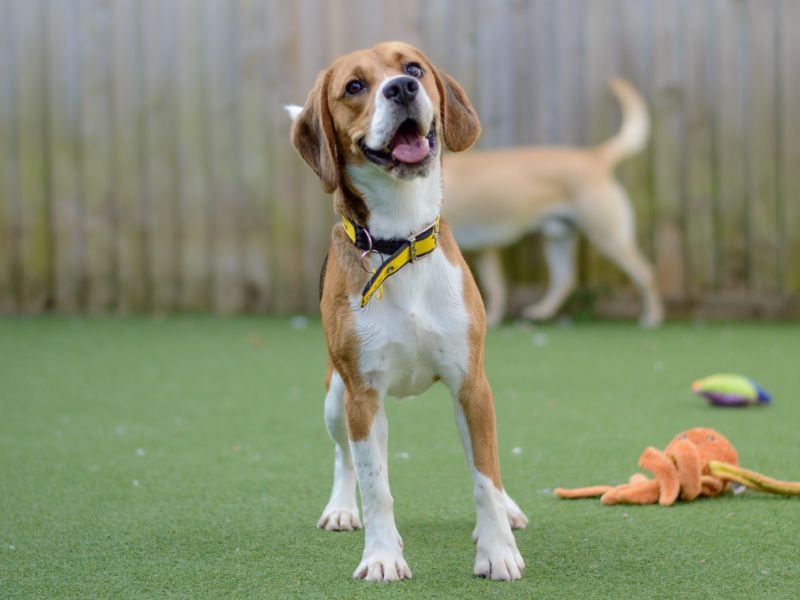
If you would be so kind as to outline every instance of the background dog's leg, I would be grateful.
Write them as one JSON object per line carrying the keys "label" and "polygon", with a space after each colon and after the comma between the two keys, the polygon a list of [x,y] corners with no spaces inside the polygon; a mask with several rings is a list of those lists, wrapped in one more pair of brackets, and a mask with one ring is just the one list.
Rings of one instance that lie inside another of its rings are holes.
{"label": "background dog's leg", "polygon": [[450,386],[454,400],[456,421],[473,478],[473,492],[476,508],[476,526],[472,536],[478,548],[473,574],[493,579],[505,580],[520,579],[524,562],[517,548],[511,527],[524,528],[527,524],[527,518],[503,489],[500,477],[495,425],[495,416],[491,389],[482,371],[479,375],[467,378],[457,386]]}
{"label": "background dog's leg", "polygon": [[[350,445],[361,493],[365,532],[365,545],[361,561],[353,574],[354,578],[376,581],[389,581],[411,578],[412,574],[403,556],[402,541],[396,526],[393,511],[393,500],[390,492],[386,456],[386,447],[388,427],[382,399],[373,391],[369,394],[360,394],[354,398],[347,390],[345,401],[351,439]],[[369,418],[373,411],[374,417]]]}
{"label": "background dog's leg", "polygon": [[600,205],[594,210],[582,211],[583,215],[582,223],[587,236],[607,257],[618,265],[633,281],[642,297],[643,307],[640,323],[643,327],[656,327],[663,321],[664,311],[651,265],[636,245],[634,217],[630,201],[624,189],[617,182],[610,182],[605,188],[596,191],[597,197],[583,200],[586,204],[594,202]]}
{"label": "background dog's leg", "polygon": [[500,249],[496,248],[490,248],[481,252],[476,259],[476,267],[485,299],[487,324],[493,326],[500,323],[505,313],[507,298],[507,287],[503,272]]}
{"label": "background dog's leg", "polygon": [[338,373],[333,371],[325,401],[325,423],[327,430],[335,445],[334,480],[330,498],[317,524],[318,528],[334,531],[359,529],[362,525],[359,519],[356,498],[356,477],[350,451],[343,405],[344,384]]}
{"label": "background dog's leg", "polygon": [[575,264],[576,260],[577,234],[574,228],[562,219],[550,219],[543,223],[542,228],[544,247],[544,254],[548,271],[548,288],[544,296],[537,302],[525,308],[522,313],[525,318],[533,320],[547,320],[554,316],[576,286]]}

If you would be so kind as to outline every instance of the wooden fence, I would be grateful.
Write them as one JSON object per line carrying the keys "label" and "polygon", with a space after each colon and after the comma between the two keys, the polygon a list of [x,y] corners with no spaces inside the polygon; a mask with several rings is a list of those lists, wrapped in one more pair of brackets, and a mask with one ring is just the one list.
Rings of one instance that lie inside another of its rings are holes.
{"label": "wooden fence", "polygon": [[[289,312],[317,310],[317,277],[334,215],[317,182],[289,147],[284,102],[302,102],[318,71],[336,55],[386,39],[402,39],[418,45],[465,85],[483,120],[482,148],[518,144],[586,144],[605,140],[619,125],[617,109],[604,84],[611,74],[622,74],[645,94],[654,118],[650,147],[620,170],[635,203],[642,245],[656,263],[660,284],[673,308],[697,311],[797,315],[800,309],[800,2],[793,0],[423,0],[384,2],[369,0],[0,0],[0,312],[122,312],[188,310]],[[582,283],[605,300],[628,298],[626,281],[590,248],[582,249]],[[508,252],[506,267],[523,290],[543,278],[535,239]]]}

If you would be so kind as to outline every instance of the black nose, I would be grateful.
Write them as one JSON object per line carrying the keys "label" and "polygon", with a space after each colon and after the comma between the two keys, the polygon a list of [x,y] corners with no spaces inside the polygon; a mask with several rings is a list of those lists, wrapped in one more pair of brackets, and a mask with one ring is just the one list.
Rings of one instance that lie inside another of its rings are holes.
{"label": "black nose", "polygon": [[401,105],[406,106],[412,102],[416,96],[419,87],[419,83],[415,78],[405,76],[395,78],[383,88],[383,93],[386,98],[395,102]]}

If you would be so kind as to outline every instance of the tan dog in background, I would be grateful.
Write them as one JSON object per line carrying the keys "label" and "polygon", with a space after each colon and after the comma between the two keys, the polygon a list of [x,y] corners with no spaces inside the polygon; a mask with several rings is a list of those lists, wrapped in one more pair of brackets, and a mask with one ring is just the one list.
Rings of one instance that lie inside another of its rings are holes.
{"label": "tan dog in background", "polygon": [[444,213],[462,250],[479,252],[476,266],[487,305],[488,324],[500,323],[506,307],[507,287],[502,270],[500,251],[534,230],[541,229],[544,237],[544,252],[550,280],[547,291],[539,301],[523,310],[523,317],[534,320],[545,320],[554,316],[576,285],[577,227],[605,255],[632,279],[642,297],[643,307],[640,322],[644,327],[655,327],[662,322],[664,313],[651,266],[636,244],[634,214],[629,197],[613,174],[618,163],[640,151],[646,144],[649,133],[649,119],[646,106],[640,95],[624,80],[615,77],[609,84],[622,106],[623,118],[620,132],[596,148],[546,147],[534,146],[471,152],[447,157],[444,162],[445,200]]}
{"label": "tan dog in background", "polygon": [[[350,530],[361,527],[356,500],[356,477],[361,493],[365,533],[364,551],[353,577],[377,582],[411,578],[394,516],[388,476],[387,421],[383,403],[386,396],[402,397],[420,394],[439,380],[447,386],[453,398],[457,425],[472,475],[477,519],[473,539],[478,547],[473,573],[492,579],[520,579],[524,564],[511,529],[525,527],[528,520],[504,489],[500,476],[492,392],[484,372],[483,355],[486,316],[477,287],[444,220],[439,220],[442,198],[441,158],[443,145],[455,153],[469,148],[480,135],[480,123],[464,91],[452,78],[436,69],[418,49],[394,41],[339,58],[319,76],[303,107],[286,107],[295,120],[290,137],[295,148],[333,194],[335,208],[344,221],[333,228],[321,292],[321,310],[329,357],[324,421],[335,444],[334,482],[330,498],[317,525],[325,530]],[[429,487],[437,482],[419,481]]]}

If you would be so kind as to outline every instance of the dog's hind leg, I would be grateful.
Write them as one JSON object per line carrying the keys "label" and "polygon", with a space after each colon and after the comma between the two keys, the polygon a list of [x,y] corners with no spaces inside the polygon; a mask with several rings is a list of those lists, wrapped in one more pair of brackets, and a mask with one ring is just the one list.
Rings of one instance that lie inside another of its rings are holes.
{"label": "dog's hind leg", "polygon": [[583,199],[587,204],[593,202],[600,204],[599,209],[582,211],[581,224],[589,240],[594,244],[611,260],[619,266],[634,283],[642,297],[643,309],[639,322],[644,327],[650,328],[658,326],[664,318],[664,309],[657,287],[652,267],[636,244],[634,218],[631,203],[624,189],[615,181],[597,192],[597,197]]}
{"label": "dog's hind leg", "polygon": [[545,259],[549,278],[547,291],[539,301],[525,308],[522,313],[525,318],[538,321],[552,318],[575,288],[576,282],[575,268],[577,241],[577,233],[572,225],[559,218],[553,218],[544,222],[542,226]]}
{"label": "dog's hind leg", "polygon": [[361,527],[356,499],[356,478],[349,445],[343,403],[343,398],[345,387],[340,375],[334,370],[331,375],[325,400],[325,424],[329,434],[335,444],[334,481],[330,498],[317,524],[318,528],[333,531],[360,529]]}
{"label": "dog's hind leg", "polygon": [[486,319],[488,325],[493,326],[501,322],[505,312],[507,299],[507,287],[503,272],[500,250],[499,248],[488,248],[480,253],[476,260],[476,267],[483,292],[486,309]]}

